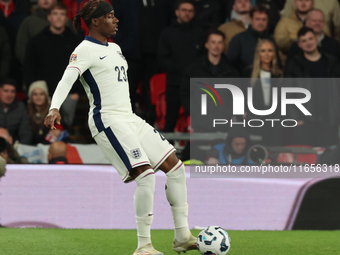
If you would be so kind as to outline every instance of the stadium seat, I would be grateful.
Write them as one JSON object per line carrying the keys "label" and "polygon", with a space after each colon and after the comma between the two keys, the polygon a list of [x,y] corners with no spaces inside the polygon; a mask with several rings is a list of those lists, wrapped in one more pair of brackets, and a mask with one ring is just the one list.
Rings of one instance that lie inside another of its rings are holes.
{"label": "stadium seat", "polygon": [[[295,155],[292,153],[280,153],[277,159],[277,163],[299,163],[316,164],[317,162],[317,154],[313,154],[299,153],[296,155]],[[290,147],[309,148],[313,148],[312,146],[300,145],[288,145],[284,147]]]}
{"label": "stadium seat", "polygon": [[159,98],[161,94],[165,93],[166,83],[166,74],[164,73],[159,73],[161,74],[156,74],[151,77],[150,82],[151,104],[152,103],[153,105],[157,105],[158,101],[158,97]]}
{"label": "stadium seat", "polygon": [[[165,125],[166,105],[165,91],[166,87],[166,73],[155,74],[155,75],[151,77],[150,82],[150,87],[151,101],[152,105],[155,105],[157,118],[155,123],[160,130],[163,130]],[[179,111],[178,119],[176,124],[175,131],[180,132],[186,132],[188,127],[188,118],[182,105]]]}
{"label": "stadium seat", "polygon": [[191,118],[189,115],[187,118],[187,122],[188,128],[187,128],[189,133],[195,132],[194,131],[191,126]]}
{"label": "stadium seat", "polygon": [[151,105],[155,105],[156,113],[156,119],[155,124],[156,122],[157,127],[163,130],[165,125],[165,114],[166,110],[165,99],[166,77],[166,73],[160,73],[162,74],[157,74],[151,77],[150,81],[150,85]]}

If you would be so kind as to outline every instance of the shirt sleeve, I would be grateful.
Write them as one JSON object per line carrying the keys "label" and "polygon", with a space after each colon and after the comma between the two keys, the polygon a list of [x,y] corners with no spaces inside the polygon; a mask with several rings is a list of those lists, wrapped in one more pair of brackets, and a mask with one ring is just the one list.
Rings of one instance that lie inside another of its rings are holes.
{"label": "shirt sleeve", "polygon": [[92,60],[88,48],[84,46],[78,46],[70,56],[69,64],[66,69],[64,73],[62,78],[58,84],[56,89],[53,95],[51,104],[50,109],[59,109],[69,93],[73,85],[80,76],[91,66]]}
{"label": "shirt sleeve", "polygon": [[67,68],[64,73],[62,78],[58,84],[56,89],[53,95],[51,103],[50,110],[55,108],[59,110],[62,104],[66,98],[70,91],[74,83],[77,79],[79,76],[79,72],[75,69],[69,69]]}
{"label": "shirt sleeve", "polygon": [[89,51],[85,45],[80,45],[82,46],[78,46],[71,55],[70,57],[69,64],[67,67],[67,69],[73,69],[78,71],[80,77],[91,65],[92,61]]}

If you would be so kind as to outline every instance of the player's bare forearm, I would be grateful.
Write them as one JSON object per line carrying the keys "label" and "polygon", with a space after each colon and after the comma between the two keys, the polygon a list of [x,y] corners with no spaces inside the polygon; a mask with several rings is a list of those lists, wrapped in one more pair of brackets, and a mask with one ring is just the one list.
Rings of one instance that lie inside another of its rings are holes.
{"label": "player's bare forearm", "polygon": [[54,108],[52,109],[51,109],[45,118],[44,123],[44,125],[52,129],[56,129],[54,125],[54,124],[56,120],[56,123],[60,125],[61,116],[58,109]]}

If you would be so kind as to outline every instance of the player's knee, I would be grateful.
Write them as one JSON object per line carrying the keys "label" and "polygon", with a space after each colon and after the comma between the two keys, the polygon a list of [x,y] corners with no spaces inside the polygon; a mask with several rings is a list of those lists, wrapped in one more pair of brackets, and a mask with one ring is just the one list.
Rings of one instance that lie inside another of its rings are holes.
{"label": "player's knee", "polygon": [[155,177],[155,173],[153,169],[152,168],[148,168],[148,169],[144,171],[135,178],[135,180],[138,186],[146,186],[152,190],[156,189],[155,188],[155,181],[156,183]]}
{"label": "player's knee", "polygon": [[130,172],[130,176],[134,179],[135,179],[146,171],[148,171],[150,168],[153,172],[153,170],[150,165],[141,165],[143,166],[139,166],[131,169]]}
{"label": "player's knee", "polygon": [[181,162],[177,157],[175,152],[174,152],[170,154],[165,161],[161,164],[159,168],[164,172],[167,173],[172,170],[175,166]]}
{"label": "player's knee", "polygon": [[185,167],[182,161],[180,159],[174,166],[174,167],[170,169],[171,170],[166,173],[167,177],[168,178],[185,179]]}

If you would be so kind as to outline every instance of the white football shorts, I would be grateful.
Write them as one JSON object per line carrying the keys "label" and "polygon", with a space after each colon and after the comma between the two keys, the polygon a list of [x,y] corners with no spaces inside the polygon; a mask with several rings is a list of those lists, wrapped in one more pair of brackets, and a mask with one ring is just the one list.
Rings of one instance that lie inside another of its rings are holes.
{"label": "white football shorts", "polygon": [[172,152],[176,151],[174,147],[156,130],[142,119],[135,115],[135,122],[117,122],[96,135],[94,138],[99,147],[109,161],[116,169],[124,182],[129,182],[133,180],[129,175],[129,171],[133,168],[143,165],[150,165],[156,172],[158,168]]}

